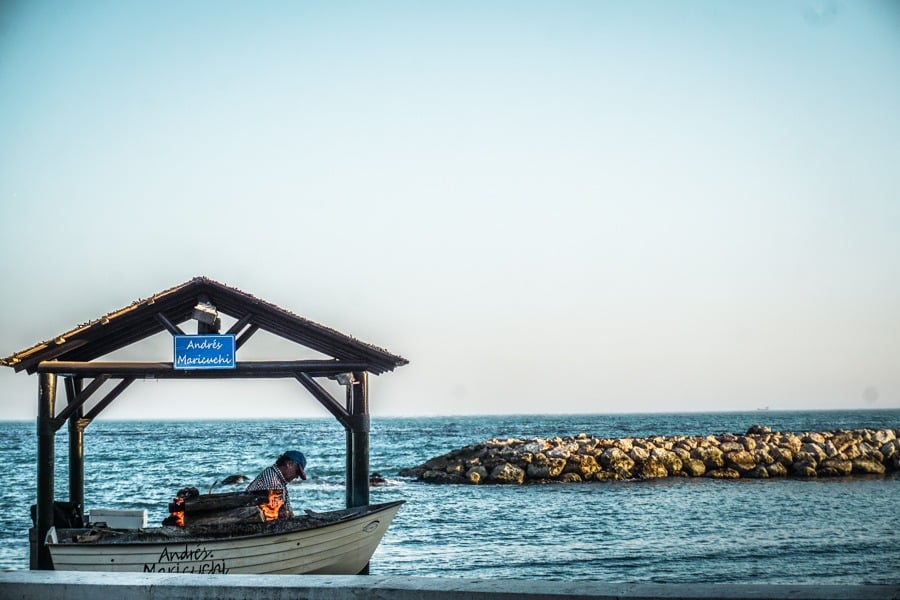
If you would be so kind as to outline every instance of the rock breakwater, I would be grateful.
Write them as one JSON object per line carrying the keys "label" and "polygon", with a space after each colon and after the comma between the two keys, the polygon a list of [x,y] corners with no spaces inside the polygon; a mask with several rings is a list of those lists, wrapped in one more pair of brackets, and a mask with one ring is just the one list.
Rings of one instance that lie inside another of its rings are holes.
{"label": "rock breakwater", "polygon": [[900,429],[865,429],[824,432],[779,433],[755,424],[744,434],[727,434],[703,436],[663,436],[611,439],[591,437],[584,433],[573,437],[542,439],[493,439],[461,448],[431,459],[419,466],[401,470],[400,475],[431,483],[454,484],[507,484],[602,481],[672,477],[705,477],[726,479],[788,477],[809,478],[860,475],[882,475],[900,470]]}

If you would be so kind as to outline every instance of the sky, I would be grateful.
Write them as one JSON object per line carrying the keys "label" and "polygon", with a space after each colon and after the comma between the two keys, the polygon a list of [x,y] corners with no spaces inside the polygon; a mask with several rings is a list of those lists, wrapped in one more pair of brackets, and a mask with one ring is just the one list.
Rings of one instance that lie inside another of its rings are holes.
{"label": "sky", "polygon": [[[405,367],[369,379],[372,416],[900,408],[900,3],[888,1],[592,1],[150,2],[1,0],[0,16],[0,357],[11,354],[201,274],[409,359]],[[165,382],[137,382],[103,413],[103,418],[265,418],[329,416],[296,382]],[[37,409],[37,377],[1,368],[0,419],[34,419]],[[262,337],[238,352],[238,361],[266,355],[294,359],[293,351]],[[144,360],[169,360],[170,340],[162,339]]]}

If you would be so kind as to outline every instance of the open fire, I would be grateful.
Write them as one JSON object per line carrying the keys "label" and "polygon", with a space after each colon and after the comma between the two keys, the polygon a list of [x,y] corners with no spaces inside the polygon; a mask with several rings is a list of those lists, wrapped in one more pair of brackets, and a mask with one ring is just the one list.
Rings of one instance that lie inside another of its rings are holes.
{"label": "open fire", "polygon": [[280,490],[269,490],[269,498],[267,503],[258,505],[266,521],[276,520],[278,518],[279,512],[284,503],[283,492]]}
{"label": "open fire", "polygon": [[177,497],[172,501],[176,508],[180,508],[180,510],[172,511],[170,505],[170,518],[174,519],[174,525],[181,527],[184,527],[185,524],[184,519],[185,514],[183,509],[184,507],[184,497]]}
{"label": "open fire", "polygon": [[163,521],[163,525],[182,527],[196,525],[221,525],[235,523],[246,523],[272,521],[277,519],[284,504],[283,491],[279,490],[209,494],[201,495],[196,488],[185,488],[179,491],[169,506],[170,516]]}

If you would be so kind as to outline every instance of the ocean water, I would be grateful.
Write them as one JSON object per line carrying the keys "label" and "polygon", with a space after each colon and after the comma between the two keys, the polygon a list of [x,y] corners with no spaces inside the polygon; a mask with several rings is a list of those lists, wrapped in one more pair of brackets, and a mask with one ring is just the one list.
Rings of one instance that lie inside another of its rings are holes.
{"label": "ocean water", "polygon": [[[388,477],[388,484],[371,488],[371,502],[407,500],[372,560],[371,574],[507,579],[588,580],[611,582],[678,582],[900,584],[900,476],[818,480],[738,480],[685,479],[520,486],[436,486],[399,478],[397,472],[459,447],[493,438],[563,437],[582,433],[602,437],[738,433],[757,423],[776,431],[823,431],[836,429],[900,427],[900,410],[873,411],[775,412],[677,414],[511,416],[371,419],[370,469]],[[294,509],[330,510],[344,507],[344,434],[343,428],[330,418],[291,421],[127,422],[95,421],[85,434],[85,503],[87,508],[147,509],[152,525],[165,518],[167,504],[179,488],[192,485],[204,492],[217,480],[237,472],[252,477],[288,447],[302,449],[309,456],[309,481],[290,484]],[[29,506],[35,501],[35,424],[30,422],[0,423],[0,459],[6,468],[0,492],[0,570],[28,569]],[[56,498],[67,500],[67,437],[64,427],[57,437]],[[219,487],[216,491],[237,491],[237,487]]]}

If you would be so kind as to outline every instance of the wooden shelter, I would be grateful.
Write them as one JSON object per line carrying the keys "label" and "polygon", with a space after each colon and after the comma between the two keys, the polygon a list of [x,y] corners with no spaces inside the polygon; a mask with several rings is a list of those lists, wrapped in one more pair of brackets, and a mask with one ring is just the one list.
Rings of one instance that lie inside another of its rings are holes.
{"label": "wooden shelter", "polygon": [[[369,504],[369,450],[368,373],[381,374],[408,363],[406,359],[311,321],[241,291],[205,277],[197,277],[185,283],[159,293],[0,360],[0,364],[38,376],[36,541],[31,562],[32,568],[45,569],[53,568],[44,541],[54,519],[54,440],[56,432],[68,422],[69,444],[69,501],[82,507],[84,499],[84,432],[87,426],[136,379],[155,379],[294,378],[342,424],[346,432],[346,507]],[[175,362],[100,362],[102,357],[166,330],[174,336],[187,335],[181,327],[186,321],[197,321],[197,335],[220,333],[220,313],[236,320],[224,334],[234,336],[235,360],[230,368],[200,369],[176,368]],[[238,362],[235,354],[260,329],[312,350],[329,358],[309,360]],[[338,401],[315,379],[323,377],[334,378],[346,388],[345,402]],[[63,377],[66,403],[62,410],[56,410],[57,378]],[[111,379],[110,385],[103,395],[98,392]],[[89,399],[99,398],[86,410]]]}

